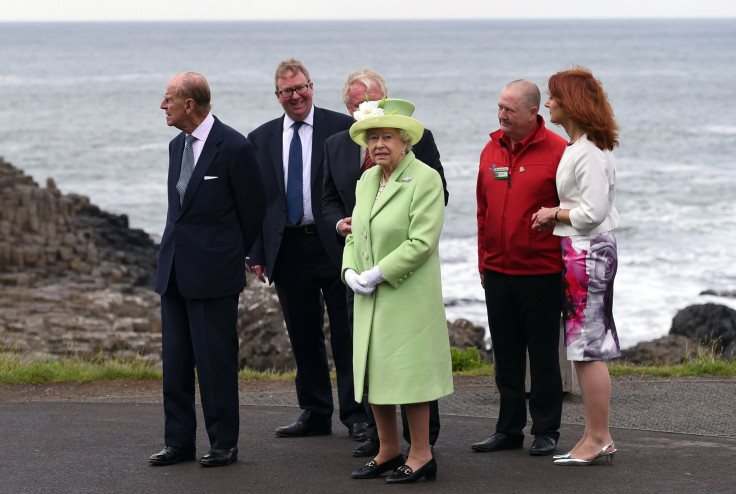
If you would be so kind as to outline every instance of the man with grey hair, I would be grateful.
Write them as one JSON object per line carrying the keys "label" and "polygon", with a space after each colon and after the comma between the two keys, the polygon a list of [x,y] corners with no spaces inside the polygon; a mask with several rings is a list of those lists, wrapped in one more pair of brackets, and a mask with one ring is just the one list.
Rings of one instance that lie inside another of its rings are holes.
{"label": "man with grey hair", "polygon": [[165,111],[167,124],[182,131],[169,143],[168,208],[165,228],[160,245],[155,291],[161,295],[163,382],[165,422],[165,449],[149,458],[152,465],[169,465],[183,461],[194,460],[196,439],[195,380],[199,383],[203,414],[211,448],[199,461],[205,467],[225,466],[237,460],[239,427],[237,306],[239,295],[246,283],[244,266],[246,254],[258,237],[266,208],[264,191],[255,150],[245,137],[210,114],[210,89],[204,77],[197,73],[185,72],[176,75],[169,81],[160,108]]}
{"label": "man with grey hair", "polygon": [[536,84],[526,80],[516,80],[504,88],[498,101],[498,117],[500,129],[490,134],[491,138],[481,154],[476,194],[477,199],[478,249],[480,280],[484,289],[494,356],[496,383],[501,397],[499,415],[494,434],[484,441],[472,445],[473,450],[483,452],[522,448],[527,417],[525,387],[526,354],[528,350],[531,379],[529,410],[533,422],[531,432],[535,437],[529,453],[536,456],[553,454],[559,438],[563,394],[558,351],[560,330],[562,261],[559,240],[550,233],[531,230],[531,215],[542,207],[557,207],[556,169],[566,146],[565,139],[545,128],[544,119],[539,115],[540,93]]}
{"label": "man with grey hair", "polygon": [[[328,224],[334,225],[336,233],[336,242],[340,247],[333,260],[336,264],[343,262],[341,253],[345,237],[351,233],[351,217],[355,202],[355,187],[363,171],[373,165],[366,151],[353,141],[347,130],[329,137],[325,144],[324,179],[322,202],[323,216]],[[368,67],[349,73],[343,87],[343,100],[351,117],[365,99],[380,100],[389,93],[385,79]],[[439,154],[431,131],[425,129],[422,138],[413,148],[416,158],[438,171],[442,180],[446,205],[449,196]],[[365,403],[367,413],[371,421],[368,427],[368,438],[353,451],[354,456],[372,456],[377,453],[379,446],[378,435],[369,404]],[[430,403],[430,444],[435,445],[440,427],[437,400]],[[353,313],[353,291],[347,289],[347,301],[350,326],[352,333]],[[404,438],[409,442],[409,431],[402,405],[402,418],[404,429]]]}

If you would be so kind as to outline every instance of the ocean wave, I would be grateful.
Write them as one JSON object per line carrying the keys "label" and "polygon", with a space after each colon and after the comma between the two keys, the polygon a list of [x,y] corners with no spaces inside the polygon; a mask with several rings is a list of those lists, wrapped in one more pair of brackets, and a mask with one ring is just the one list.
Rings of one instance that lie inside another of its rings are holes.
{"label": "ocean wave", "polygon": [[710,133],[720,135],[736,135],[736,126],[722,125],[712,125],[706,127],[705,130]]}
{"label": "ocean wave", "polygon": [[163,141],[161,142],[127,146],[105,146],[105,151],[112,153],[133,153],[151,151],[157,151],[164,150],[168,149],[168,142]]}

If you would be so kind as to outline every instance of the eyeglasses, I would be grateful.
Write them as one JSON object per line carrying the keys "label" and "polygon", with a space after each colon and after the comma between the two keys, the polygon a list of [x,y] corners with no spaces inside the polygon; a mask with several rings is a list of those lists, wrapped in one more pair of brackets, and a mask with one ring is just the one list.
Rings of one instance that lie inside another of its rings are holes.
{"label": "eyeglasses", "polygon": [[309,89],[312,85],[311,81],[306,84],[298,86],[294,88],[286,88],[282,90],[276,91],[280,96],[284,98],[291,98],[295,92],[299,95],[304,95]]}

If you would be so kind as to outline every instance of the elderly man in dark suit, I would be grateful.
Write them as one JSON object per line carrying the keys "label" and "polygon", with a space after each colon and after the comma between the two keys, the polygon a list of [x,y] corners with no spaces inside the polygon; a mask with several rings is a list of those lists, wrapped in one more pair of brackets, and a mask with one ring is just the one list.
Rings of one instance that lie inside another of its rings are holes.
{"label": "elderly man in dark suit", "polygon": [[[344,239],[351,231],[351,217],[355,202],[355,187],[362,173],[373,164],[366,149],[362,149],[350,136],[347,130],[338,133],[328,138],[325,144],[324,183],[322,206],[325,221],[333,226],[340,249],[337,254],[333,248],[330,253],[336,256],[334,262],[341,262]],[[366,97],[372,100],[380,100],[388,94],[385,78],[368,68],[364,68],[353,72],[349,75],[343,87],[343,99],[350,116],[357,110],[360,103],[366,101]],[[440,157],[431,131],[425,129],[421,140],[413,147],[413,151],[418,159],[436,170],[441,177],[444,190],[445,205],[449,196]],[[354,456],[372,456],[378,453],[379,439],[370,408],[366,404],[366,409],[370,419],[366,440],[353,451]],[[437,439],[440,427],[437,400],[430,403],[430,442],[433,446]],[[352,328],[353,304],[353,292],[348,288],[347,297],[349,320]],[[402,405],[402,418],[405,440],[409,442],[409,430]]]}
{"label": "elderly man in dark suit", "polygon": [[332,391],[323,329],[325,304],[329,315],[332,353],[336,369],[340,419],[354,439],[365,439],[367,417],[361,404],[355,402],[352,369],[352,341],[349,329],[346,302],[346,289],[340,278],[340,247],[334,240],[334,225],[325,222],[322,214],[323,156],[324,142],[330,135],[349,128],[353,119],[339,113],[315,107],[312,103],[314,89],[307,70],[299,60],[289,59],[280,63],[275,74],[275,94],[286,114],[262,125],[249,134],[248,138],[256,148],[262,170],[268,205],[261,236],[250,253],[248,263],[254,273],[264,282],[266,276],[274,283],[285,320],[297,367],[296,389],[299,405],[304,411],[294,423],[277,428],[274,433],[282,438],[332,434],[331,419],[333,411]]}
{"label": "elderly man in dark suit", "polygon": [[168,212],[159,255],[156,288],[161,297],[163,352],[163,386],[165,421],[165,449],[149,458],[152,465],[167,465],[194,459],[196,434],[195,397],[195,367],[197,372],[204,418],[211,448],[200,460],[201,466],[225,466],[236,460],[239,429],[237,307],[239,294],[245,286],[245,256],[257,238],[265,211],[265,196],[255,151],[245,137],[210,114],[210,90],[204,77],[196,73],[179,73],[170,80],[160,107],[165,110],[167,124],[183,131],[169,144]]}

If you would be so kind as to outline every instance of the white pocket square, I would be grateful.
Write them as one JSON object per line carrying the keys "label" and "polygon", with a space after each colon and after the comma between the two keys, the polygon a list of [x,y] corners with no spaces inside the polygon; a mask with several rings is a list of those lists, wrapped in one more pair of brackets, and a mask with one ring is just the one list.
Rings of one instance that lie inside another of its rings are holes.
{"label": "white pocket square", "polygon": [[412,179],[412,177],[408,176],[403,178],[400,180],[403,182],[410,182]]}
{"label": "white pocket square", "polygon": [[204,180],[211,180],[219,178],[218,176],[204,176]]}

